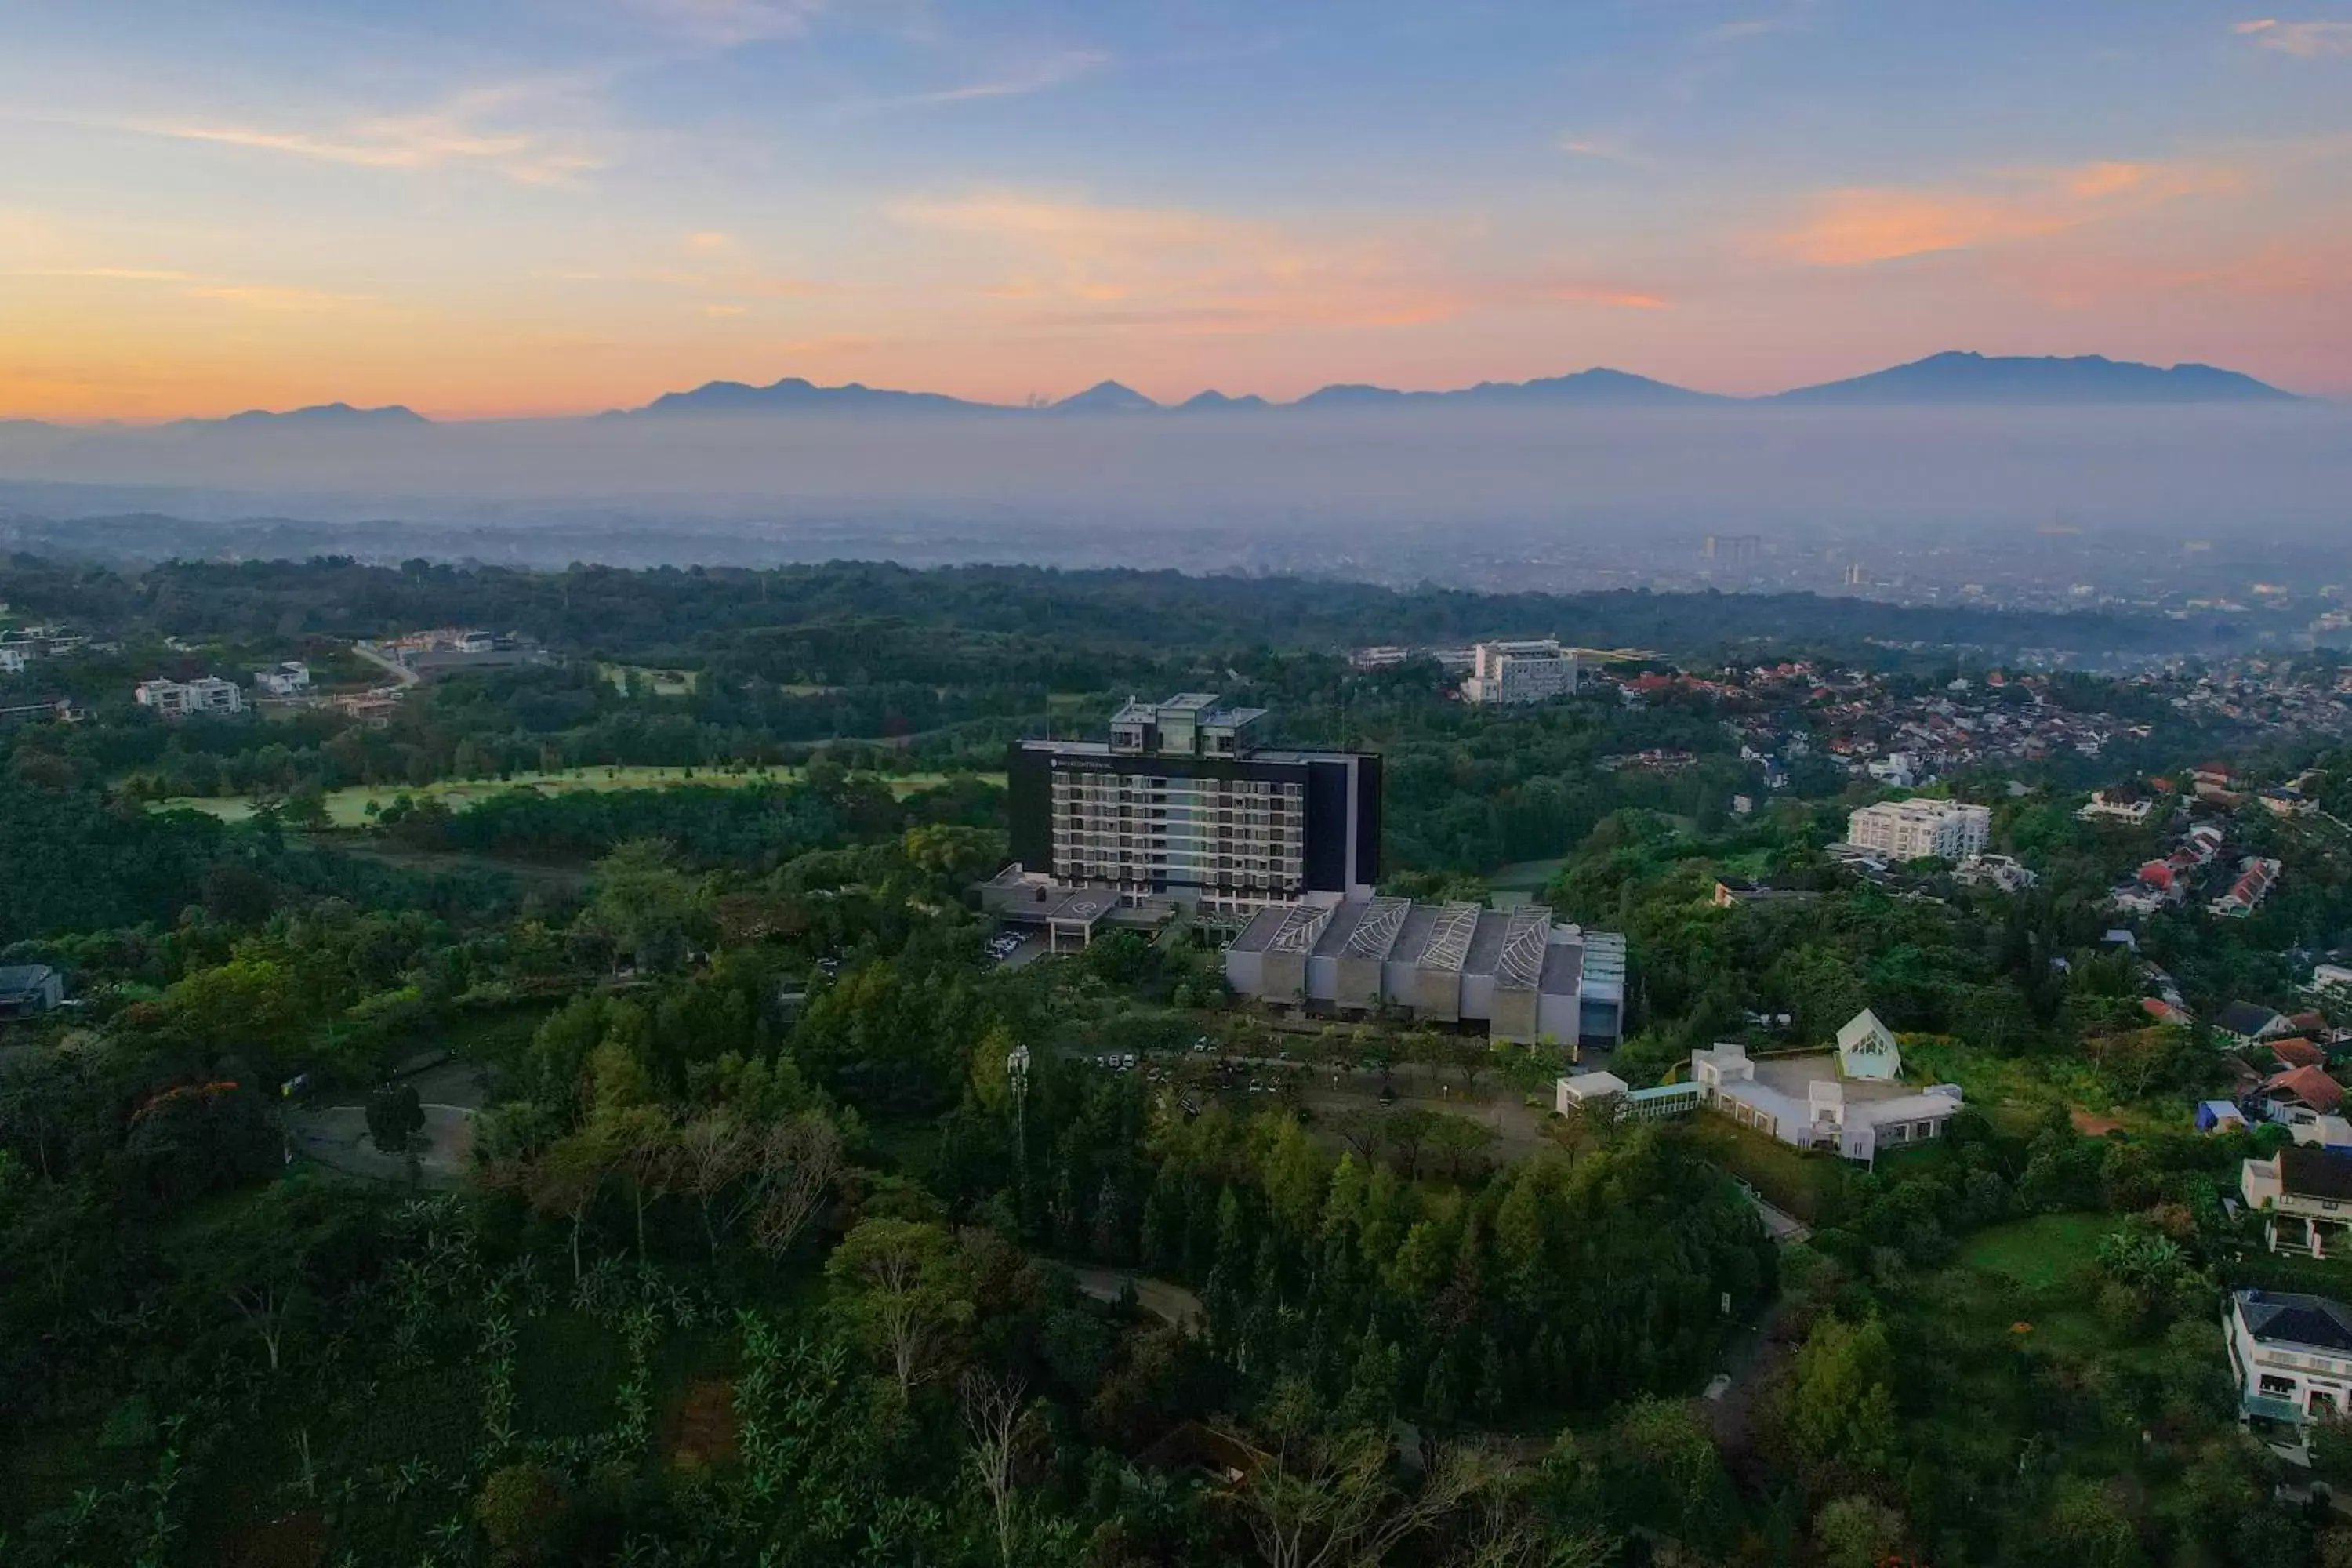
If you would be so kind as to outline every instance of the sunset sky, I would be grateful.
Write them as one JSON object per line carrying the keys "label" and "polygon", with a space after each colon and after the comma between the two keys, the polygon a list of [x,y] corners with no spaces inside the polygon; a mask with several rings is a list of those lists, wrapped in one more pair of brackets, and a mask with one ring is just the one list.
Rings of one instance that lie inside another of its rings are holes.
{"label": "sunset sky", "polygon": [[1444,387],[1607,364],[1717,391],[1765,392],[1953,348],[2222,363],[2307,393],[2352,396],[2352,8],[2263,10],[2185,0],[1791,0],[1748,6],[1696,0],[18,0],[0,10],[0,416],[142,420],[341,399],[457,417],[596,411],[715,378],[853,380],[1013,402],[1116,377],[1163,399],[1213,386],[1286,398],[1335,380]]}

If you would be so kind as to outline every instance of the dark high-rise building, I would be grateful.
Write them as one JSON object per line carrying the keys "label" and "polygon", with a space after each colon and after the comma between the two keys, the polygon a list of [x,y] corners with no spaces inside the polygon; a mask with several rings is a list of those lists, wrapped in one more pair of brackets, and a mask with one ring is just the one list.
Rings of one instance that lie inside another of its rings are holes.
{"label": "dark high-rise building", "polygon": [[1129,702],[1112,720],[1109,742],[1024,741],[1013,743],[1007,761],[1012,853],[1025,870],[1069,884],[1111,887],[1133,896],[1162,895],[1198,904],[1205,912],[1235,915],[1317,894],[1367,897],[1380,872],[1381,758],[1371,753],[1286,750],[1270,745],[1267,710],[1223,706],[1214,693],[1185,693],[1158,703]]}

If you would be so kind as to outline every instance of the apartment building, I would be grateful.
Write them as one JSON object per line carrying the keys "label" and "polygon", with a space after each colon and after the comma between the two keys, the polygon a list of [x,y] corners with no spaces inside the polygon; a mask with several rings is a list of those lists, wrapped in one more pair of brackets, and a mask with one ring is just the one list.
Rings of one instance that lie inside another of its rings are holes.
{"label": "apartment building", "polygon": [[1917,798],[1877,803],[1856,810],[1850,815],[1847,842],[1897,862],[1934,856],[1957,862],[1983,852],[1990,838],[1990,808],[1945,800]]}
{"label": "apartment building", "polygon": [[1270,745],[1270,716],[1263,709],[1226,706],[1215,693],[1182,693],[1155,704],[1131,700],[1111,719],[1109,742],[1023,741],[1010,747],[1007,765],[1012,850],[1018,865],[1064,884],[1110,888],[1129,898],[1171,897],[1208,913],[1240,918],[1269,904],[1292,903],[1315,893],[1367,898],[1380,872],[1381,758],[1370,753],[1284,750]]}
{"label": "apartment building", "polygon": [[1556,638],[1483,642],[1473,647],[1471,673],[1462,685],[1464,700],[1477,704],[1535,702],[1573,693],[1578,688],[1580,671],[1577,653],[1563,648]]}
{"label": "apartment building", "polygon": [[165,718],[180,718],[196,714],[234,714],[243,710],[245,704],[241,689],[234,683],[208,675],[186,683],[157,679],[142,682],[134,689],[134,700]]}

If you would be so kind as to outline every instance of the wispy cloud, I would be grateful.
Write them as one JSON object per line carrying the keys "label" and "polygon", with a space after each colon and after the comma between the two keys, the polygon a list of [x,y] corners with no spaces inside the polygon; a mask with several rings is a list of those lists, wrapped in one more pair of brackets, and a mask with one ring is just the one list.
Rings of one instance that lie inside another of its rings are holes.
{"label": "wispy cloud", "polygon": [[1102,68],[1112,58],[1106,52],[1090,49],[1061,50],[972,80],[932,89],[850,99],[831,107],[834,113],[848,119],[901,110],[953,105],[1043,93]]}
{"label": "wispy cloud", "polygon": [[1829,191],[1814,198],[1802,220],[1771,237],[1768,247],[1816,266],[1848,267],[2032,239],[2118,217],[2134,216],[2183,197],[2235,190],[2242,182],[2233,171],[2217,166],[2116,162],[2101,162],[2067,168],[2011,173],[1970,189],[1847,188]]}
{"label": "wispy cloud", "polygon": [[2305,58],[2352,54],[2352,21],[2337,20],[2285,21],[2268,17],[2242,21],[2233,25],[2233,33],[2252,37],[2258,47]]}
{"label": "wispy cloud", "polygon": [[1110,58],[1107,53],[1092,50],[1067,50],[1050,56],[1020,71],[931,92],[913,95],[902,101],[912,104],[929,103],[942,104],[1024,95],[1046,90],[1101,68]]}
{"label": "wispy cloud", "polygon": [[688,248],[703,252],[724,251],[731,243],[731,238],[727,233],[717,231],[698,231],[688,235],[684,242]]}
{"label": "wispy cloud", "polygon": [[1570,284],[1551,287],[1541,290],[1545,297],[1559,302],[1600,305],[1614,309],[1642,310],[1660,310],[1672,309],[1672,300],[1656,294],[1640,290],[1597,285]]}
{"label": "wispy cloud", "polygon": [[749,44],[797,38],[805,35],[824,9],[823,0],[623,0],[625,9],[670,36],[698,46],[724,49]]}
{"label": "wispy cloud", "polygon": [[194,275],[180,270],[140,268],[95,266],[43,268],[16,272],[12,276],[145,283],[195,282]]}
{"label": "wispy cloud", "polygon": [[366,116],[326,131],[194,121],[134,122],[127,129],[173,139],[274,153],[318,162],[387,171],[418,171],[446,165],[475,165],[525,184],[563,184],[602,166],[604,161],[583,147],[540,132],[506,123],[526,102],[551,95],[546,84],[528,83],[473,89],[420,114]]}
{"label": "wispy cloud", "polygon": [[375,303],[373,296],[341,293],[295,286],[257,284],[204,284],[184,290],[187,297],[264,312],[278,313],[330,313]]}
{"label": "wispy cloud", "polygon": [[1599,161],[1640,165],[1647,165],[1651,161],[1632,150],[1624,142],[1610,137],[1568,133],[1562,135],[1556,143],[1559,151],[1582,158]]}

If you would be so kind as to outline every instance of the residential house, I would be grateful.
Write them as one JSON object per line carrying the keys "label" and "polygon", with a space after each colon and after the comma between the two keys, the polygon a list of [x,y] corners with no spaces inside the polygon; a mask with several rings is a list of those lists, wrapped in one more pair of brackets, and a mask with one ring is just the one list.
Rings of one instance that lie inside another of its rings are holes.
{"label": "residential house", "polygon": [[269,669],[256,672],[255,687],[264,695],[283,699],[303,695],[310,689],[313,677],[306,662],[297,660],[280,661]]}
{"label": "residential house", "polygon": [[2246,918],[2266,899],[2283,869],[2282,862],[2272,858],[2248,857],[2240,861],[2236,878],[2228,890],[2208,904],[2210,913],[2228,918]]}
{"label": "residential house", "polygon": [[27,667],[27,658],[21,648],[0,647],[0,675],[12,676],[23,674]]}
{"label": "residential house", "polygon": [[2293,1027],[2282,1015],[2267,1007],[2240,1000],[2230,1003],[2216,1015],[2212,1024],[2217,1033],[2236,1043],[2249,1045],[2274,1037],[2284,1037],[2293,1033]]}
{"label": "residential house", "polygon": [[2031,889],[2038,882],[2037,874],[2008,855],[1983,853],[1969,858],[1955,869],[1956,879],[1967,886],[1993,888],[2002,892],[2014,894]]}
{"label": "residential house", "polygon": [[2332,963],[2320,963],[2315,966],[2306,989],[2316,994],[2339,993],[2352,996],[2352,967]]}
{"label": "residential house", "polygon": [[2336,1113],[2344,1101],[2345,1089],[2318,1067],[2298,1067],[2276,1072],[2262,1081],[2250,1098],[2252,1107],[2272,1121],[2291,1126]]}
{"label": "residential house", "polygon": [[23,1020],[38,1016],[58,1006],[64,999],[63,976],[47,965],[27,964],[0,967],[0,1021]]}
{"label": "residential house", "polygon": [[2311,1421],[2336,1419],[2346,1414],[2347,1392],[2352,1392],[2352,1309],[2322,1296],[2249,1289],[2233,1292],[2223,1325],[2234,1379],[2240,1390],[2241,1418],[2275,1423],[2298,1430]]}
{"label": "residential house", "polygon": [[2249,1159],[2242,1163],[2241,1198],[2248,1209],[2264,1216],[2265,1238],[2269,1250],[2325,1257],[2327,1244],[2342,1245],[2352,1224],[2352,1158],[2322,1149],[2298,1145],[2284,1149],[2270,1160]]}
{"label": "residential house", "polygon": [[2106,791],[2094,793],[2088,804],[2078,809],[2078,816],[2084,820],[2111,820],[2137,826],[2146,823],[2154,807],[2154,801],[2147,798],[2126,799]]}
{"label": "residential house", "polygon": [[2283,1071],[2304,1067],[2320,1068],[2326,1065],[2326,1054],[2307,1038],[2298,1037],[2270,1041],[2269,1047],[2278,1069]]}
{"label": "residential house", "polygon": [[2297,790],[2291,788],[2275,788],[2262,791],[2258,796],[2263,806],[2274,815],[2282,816],[2310,815],[2316,811],[2317,803],[2305,797]]}
{"label": "residential house", "polygon": [[2195,1020],[2186,1009],[2162,997],[2150,997],[2143,1000],[2141,1004],[2142,1010],[2158,1024],[2186,1028],[2193,1026]]}

